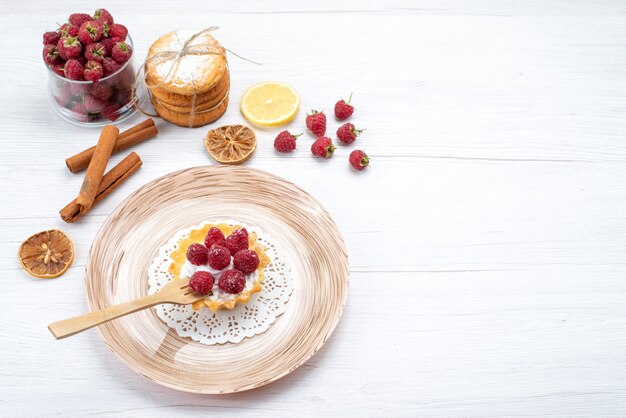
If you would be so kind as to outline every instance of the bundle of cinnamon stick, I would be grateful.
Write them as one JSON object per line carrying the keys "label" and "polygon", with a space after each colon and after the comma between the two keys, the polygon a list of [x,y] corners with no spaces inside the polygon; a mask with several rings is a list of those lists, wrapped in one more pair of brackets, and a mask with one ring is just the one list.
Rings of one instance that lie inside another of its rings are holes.
{"label": "bundle of cinnamon stick", "polygon": [[148,119],[143,122],[125,131],[120,133],[118,128],[111,125],[105,126],[102,130],[98,143],[94,146],[66,159],[66,165],[71,172],[75,173],[87,167],[84,180],[78,197],[63,208],[60,212],[61,218],[68,223],[74,222],[82,217],[90,211],[94,204],[103,199],[119,186],[122,182],[140,168],[143,163],[136,153],[132,152],[106,174],[104,172],[111,155],[158,135],[158,130],[152,119]]}

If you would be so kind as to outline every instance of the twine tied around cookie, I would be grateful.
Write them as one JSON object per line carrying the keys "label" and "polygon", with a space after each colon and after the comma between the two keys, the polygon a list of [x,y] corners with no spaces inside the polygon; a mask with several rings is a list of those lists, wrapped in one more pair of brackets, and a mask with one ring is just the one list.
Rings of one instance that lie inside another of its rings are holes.
{"label": "twine tied around cookie", "polygon": [[[219,27],[215,26],[211,26],[200,31],[194,34],[186,40],[180,50],[168,50],[158,52],[146,58],[144,62],[137,71],[131,92],[131,99],[133,103],[140,112],[147,116],[154,117],[160,117],[159,113],[155,114],[150,113],[142,108],[137,97],[137,89],[141,79],[151,96],[152,100],[156,100],[158,104],[161,103],[159,99],[153,96],[150,90],[161,86],[177,73],[181,60],[188,55],[218,55],[226,57],[226,51],[243,60],[259,65],[261,64],[243,57],[228,49],[221,46],[217,47],[214,45],[206,43],[191,45],[194,40],[203,34],[217,30]],[[149,85],[142,73],[152,62],[166,62],[173,61],[169,70],[159,83]],[[191,83],[193,90],[191,97],[191,111],[189,114],[189,127],[193,127],[193,120],[196,115],[213,111],[223,104],[228,97],[230,89],[230,82],[223,96],[213,107],[200,111],[196,111],[196,100],[198,94],[196,84],[196,80],[192,78]],[[226,73],[229,77],[230,73],[227,62],[226,67]]]}

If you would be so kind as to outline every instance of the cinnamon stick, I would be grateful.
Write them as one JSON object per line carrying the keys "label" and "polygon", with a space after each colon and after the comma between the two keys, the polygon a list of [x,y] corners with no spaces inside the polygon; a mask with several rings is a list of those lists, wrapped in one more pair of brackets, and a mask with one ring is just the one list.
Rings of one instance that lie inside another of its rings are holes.
{"label": "cinnamon stick", "polygon": [[117,127],[111,125],[107,125],[102,128],[101,134],[88,167],[81,189],[77,198],[77,202],[80,207],[81,212],[86,212],[90,210],[93,204],[105,170],[114,147],[119,131]]}
{"label": "cinnamon stick", "polygon": [[[127,178],[139,169],[142,164],[142,160],[135,152],[131,152],[129,155],[103,176],[103,177],[94,200],[94,204],[98,202],[110,194],[114,190]],[[66,222],[71,223],[79,219],[87,213],[87,211],[82,211],[80,206],[75,199],[66,206],[60,211],[61,218]]]}
{"label": "cinnamon stick", "polygon": [[[123,132],[119,133],[112,152],[114,154],[133,146],[146,140],[154,137],[158,134],[158,130],[153,120],[149,118],[135,126]],[[88,166],[95,150],[94,146],[66,159],[66,164],[69,170],[73,173],[79,172]]]}

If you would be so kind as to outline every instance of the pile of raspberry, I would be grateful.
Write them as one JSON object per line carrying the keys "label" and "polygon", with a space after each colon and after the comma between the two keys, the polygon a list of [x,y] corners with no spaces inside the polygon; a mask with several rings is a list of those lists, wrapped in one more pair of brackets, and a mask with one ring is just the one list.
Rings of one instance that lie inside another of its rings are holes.
{"label": "pile of raspberry", "polygon": [[[128,31],[124,25],[115,22],[111,14],[106,9],[97,9],[93,16],[83,13],[71,14],[66,22],[57,29],[43,34],[43,60],[50,69],[60,76],[70,80],[92,82],[83,84],[59,83],[55,98],[60,105],[77,114],[81,120],[93,120],[103,116],[115,121],[117,117],[116,111],[129,103],[134,76],[132,68],[128,65],[125,72],[118,72],[132,56],[133,48],[126,42]],[[121,74],[110,79],[105,78],[117,73]]]}
{"label": "pile of raspberry", "polygon": [[[308,114],[306,118],[306,127],[316,138],[311,147],[311,152],[314,156],[329,159],[334,153],[336,148],[331,139],[325,136],[327,125],[327,121],[326,116],[323,111],[312,110],[311,114]],[[274,147],[279,152],[288,153],[296,150],[296,140],[302,134],[294,135],[286,130],[279,133],[274,142]],[[345,145],[351,145],[365,129],[357,129],[353,124],[348,122],[340,126],[337,130],[336,135],[340,142]],[[351,117],[354,112],[354,108],[350,103],[352,94],[347,102],[342,99],[336,102],[334,109],[335,116],[338,121],[343,121]],[[364,151],[358,149],[351,152],[348,159],[351,166],[355,169],[361,171],[369,165],[369,158]]]}
{"label": "pile of raspberry", "polygon": [[[222,271],[216,285],[223,291],[230,294],[237,294],[244,290],[246,282],[245,274],[251,274],[258,268],[260,261],[257,253],[249,248],[248,233],[245,228],[236,229],[227,238],[217,227],[212,227],[205,238],[204,244],[194,243],[187,248],[187,260],[195,266],[208,265],[213,269]],[[194,291],[204,295],[210,294],[216,281],[212,273],[205,271],[196,271],[191,278],[189,284]],[[230,268],[232,260],[232,268]]]}

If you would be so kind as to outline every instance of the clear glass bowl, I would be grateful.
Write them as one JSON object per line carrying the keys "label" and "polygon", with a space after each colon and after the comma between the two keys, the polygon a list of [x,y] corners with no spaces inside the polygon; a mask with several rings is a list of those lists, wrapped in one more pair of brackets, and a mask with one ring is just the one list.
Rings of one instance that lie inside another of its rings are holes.
{"label": "clear glass bowl", "polygon": [[135,75],[133,63],[135,53],[132,40],[128,35],[126,41],[133,49],[133,53],[130,59],[116,72],[95,82],[70,80],[59,75],[46,65],[48,76],[48,96],[51,107],[56,114],[66,121],[79,126],[91,126],[96,127],[123,121],[136,111],[135,107],[131,99],[131,93]]}

